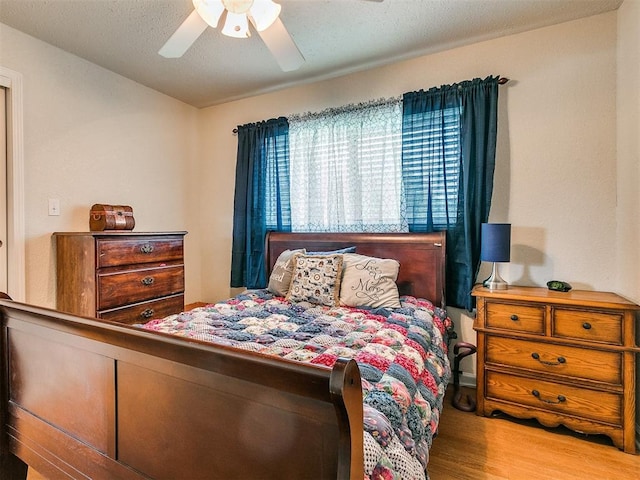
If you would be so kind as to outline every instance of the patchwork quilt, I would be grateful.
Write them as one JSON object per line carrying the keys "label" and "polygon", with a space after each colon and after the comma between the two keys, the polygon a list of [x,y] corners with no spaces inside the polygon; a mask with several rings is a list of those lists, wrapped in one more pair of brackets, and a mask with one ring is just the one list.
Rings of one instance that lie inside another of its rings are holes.
{"label": "patchwork quilt", "polygon": [[282,357],[287,359],[332,367],[338,357],[355,359],[360,369],[362,381],[364,417],[365,479],[428,479],[427,468],[430,447],[437,430],[445,390],[451,374],[447,353],[447,336],[452,326],[446,312],[426,300],[408,296],[400,297],[401,308],[368,310],[346,307],[331,307],[302,303],[291,303],[264,290],[246,292],[232,299],[146,323],[143,328]]}

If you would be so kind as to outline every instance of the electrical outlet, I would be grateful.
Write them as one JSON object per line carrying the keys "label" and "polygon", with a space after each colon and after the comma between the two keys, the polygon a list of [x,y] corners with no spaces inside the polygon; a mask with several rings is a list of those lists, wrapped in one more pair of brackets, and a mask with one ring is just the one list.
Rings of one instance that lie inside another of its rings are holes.
{"label": "electrical outlet", "polygon": [[49,199],[48,202],[48,215],[51,216],[59,216],[60,214],[60,203],[59,199]]}

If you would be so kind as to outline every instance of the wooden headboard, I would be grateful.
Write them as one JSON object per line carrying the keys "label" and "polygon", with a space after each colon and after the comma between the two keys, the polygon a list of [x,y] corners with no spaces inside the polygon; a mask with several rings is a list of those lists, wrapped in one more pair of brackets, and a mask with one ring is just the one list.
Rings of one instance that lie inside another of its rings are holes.
{"label": "wooden headboard", "polygon": [[280,253],[288,249],[304,248],[308,251],[328,251],[352,246],[356,246],[356,253],[381,258],[392,258],[401,263],[397,283],[401,295],[410,295],[430,300],[436,305],[445,306],[445,262],[446,240],[445,232],[425,233],[300,233],[268,232],[266,239],[266,252],[267,272],[271,270]]}

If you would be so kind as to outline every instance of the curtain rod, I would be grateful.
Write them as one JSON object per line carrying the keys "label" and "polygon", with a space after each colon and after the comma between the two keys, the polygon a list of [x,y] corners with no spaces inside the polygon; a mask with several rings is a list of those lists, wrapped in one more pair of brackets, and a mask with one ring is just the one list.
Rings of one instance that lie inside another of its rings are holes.
{"label": "curtain rod", "polygon": [[[504,77],[500,77],[498,81],[498,84],[503,85],[509,82],[509,78]],[[235,136],[238,132],[238,129],[236,128],[235,127],[232,131],[232,132]]]}

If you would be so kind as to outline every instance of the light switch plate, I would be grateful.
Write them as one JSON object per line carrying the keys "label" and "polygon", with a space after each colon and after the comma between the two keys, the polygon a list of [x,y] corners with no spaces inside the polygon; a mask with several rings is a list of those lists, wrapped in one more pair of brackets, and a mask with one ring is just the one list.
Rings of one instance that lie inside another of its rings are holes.
{"label": "light switch plate", "polygon": [[60,203],[59,199],[49,199],[48,202],[48,215],[51,216],[59,216],[60,214]]}

